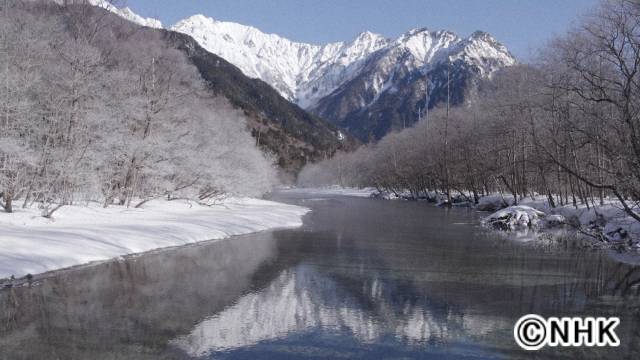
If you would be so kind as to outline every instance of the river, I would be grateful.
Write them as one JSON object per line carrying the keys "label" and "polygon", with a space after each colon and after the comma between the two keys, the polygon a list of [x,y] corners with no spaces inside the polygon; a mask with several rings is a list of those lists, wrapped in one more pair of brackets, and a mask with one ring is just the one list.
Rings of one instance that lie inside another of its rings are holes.
{"label": "river", "polygon": [[[462,359],[543,358],[638,358],[640,351],[640,268],[616,262],[606,252],[583,249],[568,242],[560,244],[502,236],[478,226],[479,213],[466,209],[442,209],[423,202],[393,201],[300,192],[276,192],[274,200],[311,207],[301,228],[270,231],[148,253],[144,255],[58,272],[34,285],[0,290],[0,359],[264,359],[295,358],[330,359],[350,358],[371,359],[391,358]],[[622,343],[618,348],[546,348],[532,353],[520,349],[513,340],[513,326],[517,319],[528,312],[548,316],[618,316],[622,320],[616,331]]]}

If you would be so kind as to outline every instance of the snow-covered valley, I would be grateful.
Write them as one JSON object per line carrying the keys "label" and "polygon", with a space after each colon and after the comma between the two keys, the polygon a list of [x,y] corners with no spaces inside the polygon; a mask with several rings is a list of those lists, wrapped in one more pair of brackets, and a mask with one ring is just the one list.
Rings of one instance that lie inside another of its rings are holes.
{"label": "snow-covered valley", "polygon": [[[350,359],[521,359],[534,354],[521,341],[533,332],[523,320],[549,320],[537,337],[550,341],[534,356],[547,359],[640,358],[640,71],[640,1],[605,0],[578,18],[578,5],[564,13],[547,4],[430,1],[399,2],[366,0],[345,2],[232,0],[179,2],[108,0],[10,0],[0,3],[0,249],[0,359]],[[591,320],[608,318],[619,339],[610,346],[565,345],[567,335],[585,335]],[[547,18],[515,16],[532,13],[554,15]]]}

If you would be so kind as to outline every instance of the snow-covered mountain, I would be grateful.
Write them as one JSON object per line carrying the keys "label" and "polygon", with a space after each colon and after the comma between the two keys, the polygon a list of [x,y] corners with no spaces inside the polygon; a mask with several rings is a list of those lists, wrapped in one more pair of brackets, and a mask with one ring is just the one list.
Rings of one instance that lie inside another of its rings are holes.
{"label": "snow-covered mountain", "polygon": [[[261,79],[277,90],[283,97],[316,114],[346,129],[364,141],[382,137],[391,130],[415,123],[425,107],[432,108],[446,99],[447,72],[450,76],[452,100],[454,104],[462,103],[469,87],[478,78],[489,77],[498,69],[515,64],[516,60],[504,46],[486,32],[477,31],[467,37],[461,37],[450,31],[432,31],[425,28],[411,30],[394,39],[388,39],[380,35],[368,32],[361,33],[353,41],[314,45],[292,41],[274,34],[266,34],[255,28],[235,23],[218,21],[201,15],[196,15],[177,22],[171,29],[191,36],[205,49],[222,57],[235,65],[249,77]],[[427,77],[430,96],[427,102],[426,89]]]}
{"label": "snow-covered mountain", "polygon": [[158,29],[163,28],[162,24],[159,20],[152,18],[145,18],[133,12],[130,8],[126,7],[119,8],[115,6],[107,0],[88,0],[91,5],[95,6],[100,7],[113,13],[127,20],[139,25]]}
{"label": "snow-covered mountain", "polygon": [[[248,76],[261,79],[274,87],[285,97],[305,108],[311,108],[321,99],[359,75],[367,61],[377,52],[386,53],[388,59],[398,60],[398,55],[411,55],[404,58],[404,65],[411,69],[427,69],[442,61],[461,59],[478,67],[482,75],[489,75],[499,67],[511,65],[516,61],[507,49],[488,34],[479,32],[466,39],[447,31],[429,31],[425,29],[414,29],[393,40],[387,39],[380,35],[368,32],[361,33],[352,42],[341,42],[318,45],[295,42],[274,34],[266,34],[255,28],[235,23],[218,21],[201,15],[196,15],[177,22],[171,29],[191,36],[206,49],[226,59],[238,67]],[[382,85],[389,82],[389,71],[384,75],[376,76],[371,85],[385,91]],[[394,62],[390,67],[397,66]]]}
{"label": "snow-covered mountain", "polygon": [[426,29],[413,29],[392,42],[388,47],[370,55],[357,76],[343,84],[328,95],[318,100],[309,110],[344,128],[364,141],[381,138],[391,130],[409,126],[418,120],[426,107],[432,108],[447,100],[447,83],[449,80],[452,105],[463,103],[470,88],[478,78],[489,77],[498,69],[515,64],[515,60],[505,47],[488,34],[478,31],[466,38],[461,38],[449,31],[430,31]]}
{"label": "snow-covered mountain", "polygon": [[[264,81],[285,98],[349,131],[364,141],[384,136],[388,131],[414,123],[426,107],[432,108],[446,99],[447,74],[450,74],[451,96],[454,104],[462,103],[469,87],[478,78],[489,77],[498,69],[515,64],[516,60],[503,45],[487,33],[478,31],[465,38],[449,31],[432,31],[425,28],[411,30],[392,40],[370,32],[363,32],[350,42],[338,42],[319,45],[296,42],[274,34],[267,34],[253,27],[230,22],[217,21],[202,15],[195,15],[175,23],[170,29],[190,36],[206,50],[223,58],[239,68],[246,76]],[[162,26],[157,20],[140,17],[127,8],[117,9],[104,0],[89,0],[93,3],[141,25],[158,28]],[[430,95],[427,100],[427,81]]]}
{"label": "snow-covered mountain", "polygon": [[303,107],[307,107],[356,75],[367,57],[374,52],[388,46],[389,41],[380,35],[367,32],[361,34],[350,43],[341,42],[317,45],[295,42],[274,34],[266,34],[253,27],[230,22],[217,21],[202,15],[196,15],[177,22],[171,29],[192,36],[205,49],[226,59],[241,69],[245,75],[265,81],[277,90],[288,100],[296,102]]}

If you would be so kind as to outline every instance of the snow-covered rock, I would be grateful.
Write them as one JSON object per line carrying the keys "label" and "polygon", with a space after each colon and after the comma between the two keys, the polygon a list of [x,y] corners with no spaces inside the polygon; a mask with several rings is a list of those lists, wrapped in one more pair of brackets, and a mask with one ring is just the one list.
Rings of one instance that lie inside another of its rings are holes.
{"label": "snow-covered rock", "polygon": [[523,228],[534,228],[539,226],[541,219],[545,217],[545,213],[528,206],[518,205],[520,206],[512,206],[498,211],[492,214],[483,220],[483,224],[490,227],[502,230],[515,230]]}
{"label": "snow-covered rock", "polygon": [[[519,206],[512,206],[501,210],[489,216],[483,220],[483,224],[496,229],[505,230],[529,229],[542,230],[566,226],[570,228],[579,229],[582,234],[589,234],[589,240],[599,239],[600,245],[626,249],[640,250],[640,223],[627,214],[615,199],[605,199],[604,204],[595,207],[584,204],[567,204],[563,206],[550,207],[546,196],[534,196],[524,198],[519,200]],[[481,203],[496,204],[500,194],[493,194],[479,200]],[[513,198],[504,196],[507,202]]]}

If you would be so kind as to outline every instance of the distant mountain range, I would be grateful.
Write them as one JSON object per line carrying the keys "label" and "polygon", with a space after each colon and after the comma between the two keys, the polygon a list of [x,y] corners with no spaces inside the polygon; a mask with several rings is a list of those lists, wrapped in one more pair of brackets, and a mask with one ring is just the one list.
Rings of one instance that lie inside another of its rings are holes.
{"label": "distant mountain range", "polygon": [[276,89],[283,97],[347,130],[362,140],[379,139],[390,131],[417,121],[419,109],[425,109],[425,84],[429,83],[430,100],[428,106],[432,108],[446,99],[446,74],[450,70],[451,94],[454,104],[462,102],[469,83],[476,78],[489,76],[502,67],[513,65],[516,61],[506,48],[487,33],[478,31],[464,39],[449,31],[410,30],[396,39],[391,39],[369,32],[363,32],[350,42],[332,43],[320,46],[290,41],[277,35],[263,33],[255,28],[234,23],[217,21],[202,15],[196,15],[177,22],[171,29],[191,36],[205,49],[222,57],[240,68],[247,76],[261,79]]}
{"label": "distant mountain range", "polygon": [[[362,32],[353,41],[316,45],[292,41],[274,34],[266,34],[253,27],[230,22],[217,21],[202,15],[195,15],[171,25],[170,30],[191,36],[204,49],[223,58],[240,69],[246,76],[264,81],[286,99],[348,131],[363,141],[378,139],[390,131],[413,124],[427,105],[431,109],[446,100],[447,72],[451,82],[451,98],[454,105],[462,103],[469,88],[477,78],[489,77],[497,70],[517,62],[508,50],[488,33],[478,31],[464,38],[448,31],[431,31],[425,28],[411,30],[392,40],[370,32]],[[125,18],[145,26],[162,27],[157,20],[143,18],[126,8],[110,10]],[[425,96],[428,85],[430,97]],[[103,0],[90,0],[98,4]]]}

